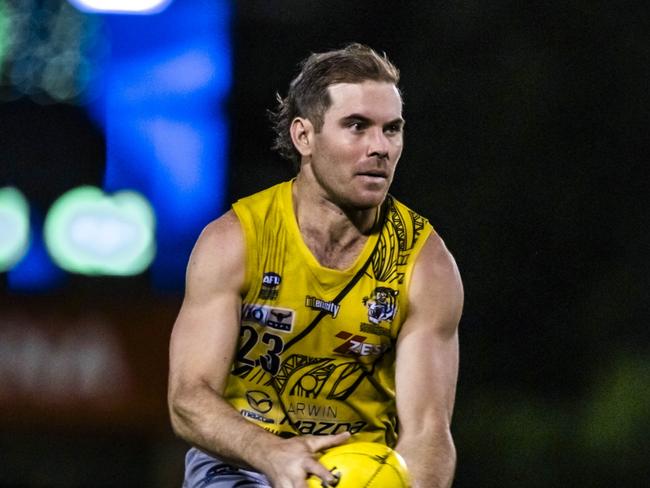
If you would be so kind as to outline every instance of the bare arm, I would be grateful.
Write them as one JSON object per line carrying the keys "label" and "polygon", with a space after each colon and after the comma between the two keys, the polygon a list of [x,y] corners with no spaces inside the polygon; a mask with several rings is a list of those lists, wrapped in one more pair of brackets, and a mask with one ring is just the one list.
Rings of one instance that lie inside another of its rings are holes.
{"label": "bare arm", "polygon": [[463,302],[463,292],[461,280],[455,262],[438,235],[431,235],[418,258],[409,290],[409,312],[399,336],[397,348],[396,382],[399,435],[397,450],[403,455],[413,476],[416,488],[448,488],[452,484],[456,460],[456,453],[450,429],[458,371],[458,328]]}
{"label": "bare arm", "polygon": [[306,488],[306,474],[311,473],[331,481],[332,475],[313,458],[315,452],[344,441],[346,436],[317,437],[305,436],[286,440],[269,433],[240,416],[222,396],[235,355],[239,334],[239,322],[245,270],[245,248],[242,230],[235,215],[231,211],[206,227],[197,242],[188,265],[185,297],[171,336],[168,400],[172,425],[177,435],[198,448],[235,464],[255,469],[267,475],[276,488]]}

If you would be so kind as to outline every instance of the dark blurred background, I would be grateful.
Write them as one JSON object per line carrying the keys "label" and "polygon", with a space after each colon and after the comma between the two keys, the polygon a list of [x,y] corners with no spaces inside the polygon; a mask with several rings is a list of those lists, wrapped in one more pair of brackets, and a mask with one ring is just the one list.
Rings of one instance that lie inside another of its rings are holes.
{"label": "dark blurred background", "polygon": [[[226,39],[227,80],[216,89],[195,91],[188,111],[199,106],[209,133],[211,116],[227,121],[215,127],[223,138],[209,141],[208,168],[197,173],[220,194],[182,212],[206,210],[183,235],[173,229],[180,216],[167,213],[169,203],[141,171],[135,145],[112,142],[110,90],[94,98],[82,90],[65,92],[17,83],[18,51],[3,48],[0,114],[0,187],[16,186],[29,201],[34,235],[27,257],[0,276],[0,486],[131,486],[180,487],[185,445],[172,436],[165,405],[168,337],[182,297],[182,267],[200,228],[239,198],[292,176],[290,166],[270,151],[272,136],[266,116],[306,55],[356,41],[386,52],[401,70],[406,120],[406,145],[392,193],[429,218],[454,254],[464,279],[466,303],[460,328],[461,366],[453,428],[458,451],[457,487],[646,486],[650,429],[650,353],[648,282],[650,240],[648,225],[647,128],[650,124],[650,9],[642,2],[531,1],[351,2],[246,1],[226,3],[202,17],[206,1],[176,0],[164,12],[146,17],[81,13],[62,1],[0,1],[0,46],[11,47],[11,26],[39,42],[53,34],[47,16],[68,15],[78,32],[109,33],[76,48],[104,67],[119,56],[125,66],[140,35],[166,14],[166,27],[182,24],[175,32],[201,31],[206,38]],[[131,276],[89,276],[66,272],[37,260],[38,229],[53,202],[65,192],[85,183],[112,191],[133,187],[151,200],[157,215],[158,254],[147,271]],[[111,71],[83,70],[89,87],[106,87]],[[154,73],[138,89],[164,100]],[[143,130],[143,144],[156,156],[158,139]],[[223,158],[220,177],[210,165],[210,153]],[[191,118],[184,113],[172,127],[182,131]],[[25,281],[34,266],[49,277]],[[194,192],[186,191],[173,201],[186,202]],[[184,242],[170,241],[169,234],[186,236]],[[123,46],[110,43],[121,32]],[[183,165],[183,153],[170,161]]]}

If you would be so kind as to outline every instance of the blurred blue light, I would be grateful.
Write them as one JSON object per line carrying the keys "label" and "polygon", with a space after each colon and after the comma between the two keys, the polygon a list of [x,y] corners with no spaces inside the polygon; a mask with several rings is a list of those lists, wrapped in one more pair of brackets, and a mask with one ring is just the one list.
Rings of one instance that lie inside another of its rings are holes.
{"label": "blurred blue light", "polygon": [[20,292],[45,292],[62,284],[65,280],[65,273],[53,263],[46,249],[42,235],[43,221],[42,217],[32,212],[30,218],[31,232],[32,238],[29,249],[23,259],[7,273],[7,283],[12,290]]}
{"label": "blurred blue light", "polygon": [[95,93],[89,96],[89,109],[105,127],[107,146],[107,164],[103,189],[111,192],[130,187],[141,192],[151,201],[159,220],[157,231],[158,254],[152,266],[152,276],[156,287],[164,289],[179,289],[183,287],[186,263],[193,244],[201,229],[223,211],[226,178],[228,139],[228,126],[225,104],[231,84],[230,3],[225,1],[186,0],[174,3],[162,13],[152,16],[106,16],[105,26],[111,50],[102,67],[102,77],[96,77]]}

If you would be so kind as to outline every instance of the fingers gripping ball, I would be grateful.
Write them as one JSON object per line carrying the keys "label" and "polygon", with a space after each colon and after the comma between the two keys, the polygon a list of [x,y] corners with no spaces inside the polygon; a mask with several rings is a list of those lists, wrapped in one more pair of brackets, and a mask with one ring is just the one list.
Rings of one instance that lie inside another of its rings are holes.
{"label": "fingers gripping ball", "polygon": [[[337,488],[411,488],[410,477],[404,460],[398,453],[389,447],[379,443],[363,442],[355,442],[329,449],[319,458],[320,462],[337,476],[338,480]],[[308,479],[308,488],[320,488],[328,485],[323,485],[320,479],[313,476]]]}

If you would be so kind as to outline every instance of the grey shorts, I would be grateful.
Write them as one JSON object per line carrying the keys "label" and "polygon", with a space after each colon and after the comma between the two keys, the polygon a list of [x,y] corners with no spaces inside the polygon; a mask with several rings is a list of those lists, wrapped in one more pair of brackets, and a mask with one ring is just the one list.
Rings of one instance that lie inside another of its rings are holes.
{"label": "grey shorts", "polygon": [[262,474],[230,465],[195,448],[191,448],[186,454],[185,465],[185,476],[182,488],[271,488],[269,481]]}

